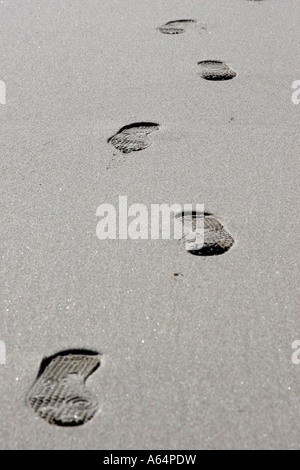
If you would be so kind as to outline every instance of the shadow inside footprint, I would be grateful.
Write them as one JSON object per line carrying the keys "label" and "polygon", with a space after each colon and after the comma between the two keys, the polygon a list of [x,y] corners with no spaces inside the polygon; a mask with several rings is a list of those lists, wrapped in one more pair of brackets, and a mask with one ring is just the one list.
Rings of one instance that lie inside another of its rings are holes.
{"label": "shadow inside footprint", "polygon": [[90,375],[97,370],[100,365],[99,353],[94,351],[82,350],[66,350],[58,353],[48,358],[43,359],[37,378],[27,396],[27,403],[40,417],[44,419],[50,424],[54,424],[60,426],[78,426],[83,424],[92,419],[99,407],[97,399],[92,393],[85,388],[85,382]]}
{"label": "shadow inside footprint", "polygon": [[187,29],[191,26],[197,23],[197,21],[192,19],[182,19],[184,20],[179,20],[167,22],[166,24],[158,28],[159,31],[164,34],[170,34],[172,35],[177,34],[181,34],[187,31]]}
{"label": "shadow inside footprint", "polygon": [[151,143],[147,136],[154,131],[159,130],[160,125],[156,123],[146,122],[141,122],[139,123],[135,123],[125,126],[118,131],[115,135],[108,139],[108,143],[112,145],[118,150],[123,153],[130,153],[134,151],[139,151],[143,150],[151,145]]}
{"label": "shadow inside footprint", "polygon": [[206,213],[196,213],[198,212],[186,213],[182,213],[177,215],[176,218],[181,221],[184,227],[184,236],[182,240],[185,243],[186,249],[190,254],[198,256],[212,256],[224,254],[226,252],[234,245],[234,238],[226,231],[224,227],[213,214],[205,212]]}
{"label": "shadow inside footprint", "polygon": [[207,60],[209,61],[202,61],[197,63],[201,68],[201,73],[200,75],[203,79],[211,81],[221,81],[230,80],[236,77],[237,73],[231,69],[227,64],[221,61]]}

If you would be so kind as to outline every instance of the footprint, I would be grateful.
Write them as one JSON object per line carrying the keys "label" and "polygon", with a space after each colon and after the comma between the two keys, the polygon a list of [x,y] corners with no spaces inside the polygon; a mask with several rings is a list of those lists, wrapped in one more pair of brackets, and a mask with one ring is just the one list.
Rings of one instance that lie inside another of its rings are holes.
{"label": "footprint", "polygon": [[151,143],[147,136],[152,132],[159,130],[159,124],[148,122],[141,122],[128,125],[120,129],[117,134],[108,139],[108,143],[111,143],[115,148],[121,152],[126,154],[135,151],[139,151],[143,150],[151,145]]}
{"label": "footprint", "polygon": [[181,34],[187,31],[189,28],[197,23],[197,21],[192,19],[182,19],[184,20],[179,20],[167,22],[166,24],[158,28],[159,31],[164,34],[173,34],[171,35],[177,34]]}
{"label": "footprint", "polygon": [[185,243],[187,251],[192,254],[198,256],[209,256],[220,255],[228,251],[234,245],[234,238],[227,232],[223,226],[213,214],[192,212],[187,214],[183,213],[177,215],[176,218],[184,225],[184,236],[182,240]]}
{"label": "footprint", "polygon": [[215,61],[212,60],[208,61],[202,61],[197,63],[200,65],[202,70],[201,73],[201,77],[207,80],[214,81],[219,81],[230,80],[236,77],[237,73],[228,67],[224,62],[220,61]]}
{"label": "footprint", "polygon": [[78,426],[83,424],[92,419],[98,409],[98,402],[95,396],[85,388],[85,381],[100,365],[99,353],[93,351],[79,350],[68,350],[61,352],[43,360],[36,380],[29,392],[27,396],[27,402],[40,417],[44,419],[50,424],[54,424],[60,426]]}

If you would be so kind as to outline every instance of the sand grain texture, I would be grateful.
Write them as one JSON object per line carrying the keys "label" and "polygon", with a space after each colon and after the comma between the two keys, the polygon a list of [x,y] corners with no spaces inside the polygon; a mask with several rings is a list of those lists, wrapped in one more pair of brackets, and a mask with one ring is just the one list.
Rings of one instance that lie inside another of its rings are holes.
{"label": "sand grain texture", "polygon": [[[298,305],[295,294],[298,271],[296,260],[299,220],[296,211],[299,192],[297,179],[299,118],[300,107],[292,104],[292,82],[300,79],[298,62],[300,6],[299,0],[227,1],[154,0],[150,2],[115,0],[51,0],[15,0],[0,3],[1,38],[0,77],[7,85],[7,104],[0,104],[1,180],[2,222],[1,226],[2,274],[0,340],[6,344],[6,365],[0,365],[0,448],[5,449],[267,449],[299,449],[299,366],[292,364],[292,342],[300,338]],[[167,240],[139,241],[98,241],[96,207],[103,203],[118,204],[119,195],[128,195],[128,203],[205,204],[205,210],[220,215],[235,242],[227,254],[202,258],[188,255],[179,243]],[[101,351],[101,369],[90,376],[86,385],[98,403],[99,412],[84,426],[73,428],[52,427],[24,402],[43,358],[74,347]],[[132,152],[118,165],[109,167],[109,162],[121,153],[106,141],[125,125],[145,121],[161,124],[159,131],[147,136],[152,144],[140,152]],[[239,73],[232,81],[210,82],[200,79],[199,60],[222,60]],[[206,34],[187,33],[168,36],[156,30],[163,24],[181,18],[194,18],[207,28]]]}

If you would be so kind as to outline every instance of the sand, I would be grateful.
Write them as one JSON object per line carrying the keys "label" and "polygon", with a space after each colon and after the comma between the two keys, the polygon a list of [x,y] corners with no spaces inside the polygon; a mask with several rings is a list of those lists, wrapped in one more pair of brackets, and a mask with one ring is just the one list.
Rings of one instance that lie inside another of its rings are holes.
{"label": "sand", "polygon": [[[292,82],[300,79],[298,66],[300,5],[298,0],[266,0],[258,3],[244,0],[147,0],[4,0],[0,4],[1,30],[0,79],[6,81],[7,105],[0,104],[1,174],[1,223],[2,278],[0,338],[6,344],[6,365],[0,365],[0,449],[300,449],[299,384],[300,366],[292,363],[292,342],[300,338],[299,311],[296,298],[298,218],[296,213],[298,191],[299,117],[300,107],[292,104]],[[236,243],[225,255],[205,258],[189,255],[176,240],[98,240],[96,209],[102,203],[118,204],[119,195],[127,195],[129,203],[198,203],[221,218]],[[87,425],[75,428],[51,427],[24,403],[43,358],[69,348],[86,348],[102,352],[102,365],[89,379],[86,386],[98,396],[100,411]],[[124,126],[141,120],[160,124],[160,130],[151,134],[151,147],[122,157],[106,140]],[[221,60],[238,73],[235,79],[223,82],[210,82],[200,78],[198,61]],[[207,28],[176,35],[162,35],[156,28],[171,20],[194,18]]]}

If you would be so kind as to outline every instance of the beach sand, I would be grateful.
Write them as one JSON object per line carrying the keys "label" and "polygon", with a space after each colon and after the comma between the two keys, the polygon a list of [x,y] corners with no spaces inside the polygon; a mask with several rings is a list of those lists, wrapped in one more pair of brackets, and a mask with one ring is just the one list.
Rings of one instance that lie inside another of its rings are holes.
{"label": "beach sand", "polygon": [[[292,364],[292,342],[300,340],[299,305],[296,300],[298,218],[297,214],[300,106],[292,104],[292,83],[299,79],[300,2],[296,0],[232,1],[210,0],[84,0],[4,0],[0,5],[1,29],[0,79],[6,82],[6,105],[0,105],[1,173],[1,239],[3,288],[1,296],[0,339],[6,344],[6,365],[0,365],[0,448],[12,449],[300,449],[299,420],[300,365]],[[128,204],[204,204],[207,211],[217,215],[236,242],[223,256],[201,257],[189,255],[177,240],[98,240],[96,209],[102,203],[118,204],[120,194],[128,197]],[[97,396],[100,406],[98,414],[82,427],[63,428],[46,423],[26,403],[26,395],[34,382],[43,358],[73,347],[100,351],[101,367],[87,380],[86,387]],[[160,124],[160,129],[149,136],[152,145],[139,152],[122,155],[106,140],[127,124],[146,121]],[[222,60],[238,75],[232,80],[215,82],[201,79],[198,61]],[[194,19],[201,23],[182,34],[166,35],[156,29],[170,20]]]}

